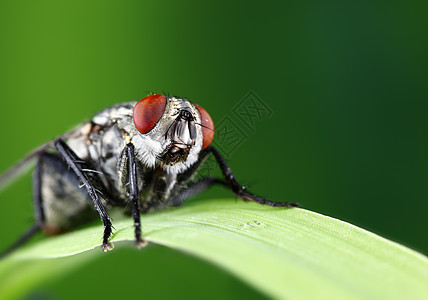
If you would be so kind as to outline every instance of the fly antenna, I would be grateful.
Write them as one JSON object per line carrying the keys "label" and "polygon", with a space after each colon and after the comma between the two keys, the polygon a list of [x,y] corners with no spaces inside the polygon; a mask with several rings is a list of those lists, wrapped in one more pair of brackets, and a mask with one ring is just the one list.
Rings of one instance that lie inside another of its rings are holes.
{"label": "fly antenna", "polygon": [[204,125],[200,123],[196,123],[195,121],[195,124],[208,129],[214,131],[213,129]]}

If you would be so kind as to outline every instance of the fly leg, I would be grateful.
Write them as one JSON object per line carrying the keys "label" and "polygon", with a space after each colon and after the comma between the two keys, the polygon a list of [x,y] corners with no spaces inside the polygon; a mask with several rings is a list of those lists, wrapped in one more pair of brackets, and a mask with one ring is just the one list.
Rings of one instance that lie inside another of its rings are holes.
{"label": "fly leg", "polygon": [[[41,225],[44,219],[44,214],[40,199],[41,199],[40,194],[41,196],[40,188],[41,190],[40,180],[41,174],[39,166],[37,165],[34,171],[33,176],[33,195],[35,208],[35,212],[36,224],[35,224],[23,234],[11,245],[7,249],[0,251],[0,259],[8,255],[12,252],[17,249],[24,244],[33,236],[41,230]],[[13,174],[15,172],[15,169],[11,169],[11,171],[7,171],[0,179],[0,182],[2,182],[2,179],[8,177],[9,173]],[[23,160],[23,164],[27,164],[27,160]],[[33,157],[30,158],[33,159]]]}
{"label": "fly leg", "polygon": [[34,235],[41,230],[41,227],[44,221],[44,213],[41,201],[41,174],[39,165],[37,165],[34,171],[33,176],[33,180],[34,184],[33,189],[33,195],[34,199],[35,211],[36,224],[35,224],[23,234],[11,245],[0,253],[0,259],[8,255],[12,252],[17,249],[28,241]]}
{"label": "fly leg", "polygon": [[34,199],[35,211],[36,224],[34,225],[23,234],[10,246],[5,250],[0,253],[0,258],[4,257],[18,248],[27,242],[34,235],[41,230],[41,227],[44,221],[44,213],[41,201],[41,173],[39,165],[37,165],[34,171],[33,176],[33,180],[34,184],[33,189],[33,195]]}
{"label": "fly leg", "polygon": [[209,146],[206,150],[212,153],[214,156],[223,174],[227,187],[229,187],[237,197],[247,201],[252,201],[261,204],[265,204],[274,207],[298,207],[299,204],[291,202],[275,202],[267,200],[261,197],[255,195],[248,192],[245,187],[239,184],[231,170],[224,159],[218,151],[213,147]]}
{"label": "fly leg", "polygon": [[225,186],[227,186],[225,182],[214,177],[205,177],[191,184],[187,187],[182,189],[175,195],[169,198],[168,201],[173,206],[178,206],[182,205],[185,200],[193,197],[201,193],[209,188],[213,185],[215,184],[219,184]]}
{"label": "fly leg", "polygon": [[8,255],[15,250],[24,244],[33,236],[38,232],[40,231],[40,226],[37,224],[35,224],[23,234],[22,234],[20,238],[14,242],[11,246],[4,250],[0,253],[0,259]]}
{"label": "fly leg", "polygon": [[86,189],[102,221],[104,226],[103,241],[103,245],[102,245],[104,252],[113,249],[113,244],[108,241],[108,240],[111,235],[113,226],[112,227],[111,219],[106,210],[102,204],[98,195],[97,190],[91,182],[88,176],[82,169],[81,165],[79,164],[81,160],[78,157],[68,145],[61,139],[60,139],[55,142],[55,146],[69,167],[74,173],[78,178]]}
{"label": "fly leg", "polygon": [[[288,202],[276,202],[270,201],[250,193],[244,187],[239,184],[231,170],[219,152],[214,147],[210,146],[200,152],[198,161],[187,170],[179,176],[177,181],[182,185],[176,187],[176,194],[168,199],[173,205],[178,206],[182,204],[183,201],[202,192],[215,184],[219,184],[229,188],[240,198],[246,201],[251,201],[275,207],[298,207],[298,203]],[[224,180],[222,180],[212,177],[203,178],[196,182],[191,184],[186,188],[182,188],[182,186],[187,184],[194,177],[201,166],[207,159],[209,154],[213,154],[224,176]]]}
{"label": "fly leg", "polygon": [[128,180],[129,184],[129,199],[131,203],[132,207],[132,216],[134,221],[136,244],[138,248],[146,244],[146,242],[141,236],[141,224],[140,217],[139,200],[139,196],[137,176],[137,167],[135,158],[134,147],[133,143],[128,143],[125,147],[121,155],[119,166],[119,173],[128,178],[121,178],[124,180]]}
{"label": "fly leg", "polygon": [[33,199],[35,215],[35,224],[26,232],[13,244],[6,250],[0,254],[1,258],[21,246],[40,230],[49,235],[53,235],[68,231],[96,218],[97,216],[93,209],[90,198],[87,192],[79,188],[80,180],[64,161],[59,153],[50,153],[46,152],[40,154],[35,168],[33,174]]}
{"label": "fly leg", "polygon": [[172,206],[178,206],[182,205],[185,200],[195,196],[199,194],[209,188],[215,184],[219,184],[225,186],[227,186],[226,182],[216,178],[212,177],[206,177],[192,183],[188,187],[187,185],[193,178],[197,173],[200,168],[206,161],[210,153],[207,149],[201,151],[197,162],[190,167],[184,172],[178,176],[176,185],[168,201]]}

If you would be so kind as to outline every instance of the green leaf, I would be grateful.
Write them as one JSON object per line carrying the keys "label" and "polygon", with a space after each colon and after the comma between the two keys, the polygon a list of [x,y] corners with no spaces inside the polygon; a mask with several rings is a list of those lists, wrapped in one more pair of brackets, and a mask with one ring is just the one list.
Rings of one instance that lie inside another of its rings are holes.
{"label": "green leaf", "polygon": [[[181,250],[217,264],[271,297],[285,299],[425,299],[428,294],[428,261],[426,257],[416,252],[345,222],[302,209],[279,209],[229,199],[194,203],[183,207],[146,215],[142,218],[144,237],[150,242]],[[95,226],[59,236],[46,238],[17,252],[0,262],[0,300],[22,295],[37,283],[62,272],[55,268],[59,261],[65,261],[64,265],[73,268],[91,258],[88,254],[78,254],[95,248],[92,252],[100,251],[102,226]],[[117,246],[120,241],[133,241],[134,230],[130,218],[114,221],[115,234],[112,240]],[[42,268],[49,275],[39,276]]]}

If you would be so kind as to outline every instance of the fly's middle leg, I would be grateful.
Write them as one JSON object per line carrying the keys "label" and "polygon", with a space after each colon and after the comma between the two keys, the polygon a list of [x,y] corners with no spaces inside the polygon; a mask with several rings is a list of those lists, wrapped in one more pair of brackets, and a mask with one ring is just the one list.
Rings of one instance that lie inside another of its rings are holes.
{"label": "fly's middle leg", "polygon": [[97,214],[94,210],[88,193],[83,189],[79,188],[80,181],[76,175],[71,171],[58,153],[50,153],[44,152],[39,157],[33,175],[33,197],[35,213],[35,224],[7,249],[0,253],[0,257],[2,257],[23,245],[27,241],[40,230],[49,235],[57,234],[71,230],[92,220],[96,220]]}
{"label": "fly's middle leg", "polygon": [[71,170],[79,180],[81,184],[81,186],[85,188],[102,221],[104,225],[103,242],[102,249],[103,247],[104,252],[113,249],[113,244],[109,242],[109,237],[111,236],[113,227],[111,221],[110,217],[102,203],[98,194],[99,192],[89,178],[87,173],[83,169],[81,163],[82,161],[74,152],[63,140],[60,139],[55,142],[55,146]]}
{"label": "fly's middle leg", "polygon": [[33,174],[33,192],[36,222],[44,232],[50,235],[56,234],[68,231],[95,219],[97,215],[91,204],[91,200],[87,192],[83,189],[79,188],[80,182],[79,178],[68,167],[59,154],[44,153],[40,157]]}
{"label": "fly's middle leg", "polygon": [[172,196],[168,200],[171,206],[181,206],[185,200],[193,197],[203,192],[208,189],[212,186],[216,184],[226,186],[226,183],[223,181],[214,177],[206,177],[192,183],[188,186],[184,188],[180,189]]}

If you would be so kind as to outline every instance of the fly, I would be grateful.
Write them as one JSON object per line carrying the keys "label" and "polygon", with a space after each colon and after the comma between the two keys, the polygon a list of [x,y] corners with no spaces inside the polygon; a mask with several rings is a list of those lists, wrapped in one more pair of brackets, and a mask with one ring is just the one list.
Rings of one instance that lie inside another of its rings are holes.
{"label": "fly", "polygon": [[[240,184],[219,152],[211,145],[214,135],[214,124],[208,112],[200,106],[182,98],[155,94],[145,97],[137,102],[127,102],[110,107],[95,115],[93,119],[83,124],[76,129],[39,147],[20,162],[0,176],[0,188],[17,177],[32,161],[36,160],[36,166],[33,173],[33,198],[35,210],[35,224],[16,242],[3,252],[0,256],[7,254],[21,245],[40,230],[49,235],[62,233],[100,217],[104,227],[102,239],[102,248],[105,252],[113,248],[113,244],[109,241],[113,227],[108,211],[113,207],[121,207],[132,216],[135,230],[135,240],[138,248],[146,243],[142,235],[140,215],[160,207],[181,205],[185,199],[192,197],[213,185],[218,184],[230,189],[236,196],[244,200],[279,207],[297,207],[297,203],[287,202],[272,202],[251,193]],[[193,177],[209,155],[213,155],[224,178],[206,177],[193,182]]]}

